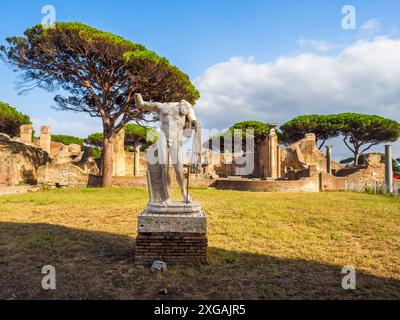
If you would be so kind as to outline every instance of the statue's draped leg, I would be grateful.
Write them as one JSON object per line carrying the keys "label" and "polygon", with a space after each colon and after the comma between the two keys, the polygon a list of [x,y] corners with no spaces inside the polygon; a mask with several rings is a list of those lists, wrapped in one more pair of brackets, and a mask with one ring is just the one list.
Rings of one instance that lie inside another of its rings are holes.
{"label": "statue's draped leg", "polygon": [[[169,199],[168,194],[168,190],[166,190],[166,186],[164,176],[165,166],[161,164],[158,158],[159,156],[159,151],[158,147],[154,146],[151,150],[149,149],[147,153],[148,169],[147,181],[150,195],[150,203],[163,203]],[[155,156],[157,161],[154,161]]]}
{"label": "statue's draped leg", "polygon": [[155,199],[154,194],[152,181],[151,176],[151,170],[147,170],[147,176],[146,174],[148,188],[149,192],[149,195],[150,203],[154,203],[155,201]]}
{"label": "statue's draped leg", "polygon": [[170,200],[171,198],[171,178],[169,174],[169,165],[162,164],[161,167],[161,171],[162,187],[164,195],[164,201]]}
{"label": "statue's draped leg", "polygon": [[185,202],[186,202],[188,198],[187,195],[188,192],[185,185],[184,165],[183,162],[183,149],[182,151],[183,146],[181,141],[177,141],[177,142],[171,144],[169,151],[174,164],[174,168],[176,176],[176,177],[180,190]]}

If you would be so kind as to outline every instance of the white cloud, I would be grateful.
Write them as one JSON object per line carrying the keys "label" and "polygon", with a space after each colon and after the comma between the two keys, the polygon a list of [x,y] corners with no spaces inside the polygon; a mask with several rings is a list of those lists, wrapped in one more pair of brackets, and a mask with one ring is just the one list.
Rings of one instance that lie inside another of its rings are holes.
{"label": "white cloud", "polygon": [[378,32],[380,29],[380,22],[377,20],[379,19],[370,19],[362,25],[361,30],[367,32]]}
{"label": "white cloud", "polygon": [[374,18],[367,21],[361,26],[356,35],[356,38],[361,39],[366,39],[374,37],[376,37],[381,29],[381,25],[379,21],[379,20]]}
{"label": "white cloud", "polygon": [[[204,74],[195,81],[202,95],[197,107],[197,111],[204,128],[225,128],[238,121],[247,120],[256,120],[282,123],[298,115],[317,113],[324,114],[350,112],[376,114],[400,121],[400,41],[387,38],[381,38],[370,41],[359,41],[345,48],[335,56],[316,54],[304,54],[288,57],[281,57],[272,63],[257,64],[251,59],[235,57],[226,62],[217,64],[207,69]],[[400,147],[398,142],[396,152],[400,154]]]}
{"label": "white cloud", "polygon": [[324,40],[318,40],[308,39],[301,37],[298,41],[299,44],[301,48],[310,48],[315,50],[319,52],[327,52],[331,50],[340,48],[343,46],[336,44],[334,44]]}
{"label": "white cloud", "polygon": [[79,122],[71,119],[64,121],[50,117],[44,118],[31,118],[37,137],[40,133],[40,126],[49,126],[51,129],[53,134],[62,134],[75,136],[82,137],[86,137],[90,134],[98,132],[102,132],[102,129],[100,121],[94,122],[92,118],[88,118],[80,115],[81,119]]}

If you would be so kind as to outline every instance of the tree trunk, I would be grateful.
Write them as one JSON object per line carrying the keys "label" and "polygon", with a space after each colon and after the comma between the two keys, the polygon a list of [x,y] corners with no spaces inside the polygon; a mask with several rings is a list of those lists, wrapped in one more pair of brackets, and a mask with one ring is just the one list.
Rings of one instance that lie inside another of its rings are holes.
{"label": "tree trunk", "polygon": [[359,161],[360,155],[358,151],[357,150],[354,154],[354,166],[358,166],[359,165]]}
{"label": "tree trunk", "polygon": [[113,179],[113,152],[114,136],[105,130],[104,135],[103,147],[102,164],[102,187],[104,188],[108,188],[112,187]]}

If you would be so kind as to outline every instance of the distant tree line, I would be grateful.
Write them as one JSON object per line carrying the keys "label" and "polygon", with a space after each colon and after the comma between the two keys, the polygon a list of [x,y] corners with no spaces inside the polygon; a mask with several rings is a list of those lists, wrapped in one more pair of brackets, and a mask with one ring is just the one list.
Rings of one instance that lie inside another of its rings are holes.
{"label": "distant tree line", "polygon": [[31,120],[30,120],[29,116],[19,112],[13,107],[5,103],[0,101],[0,133],[4,133],[11,136],[18,136],[20,131],[20,126],[27,124],[31,124]]}
{"label": "distant tree line", "polygon": [[[360,164],[360,157],[373,147],[383,143],[394,142],[398,140],[400,136],[400,124],[396,121],[373,115],[350,113],[344,113],[335,115],[305,115],[299,116],[293,119],[281,126],[280,130],[276,130],[280,143],[289,144],[299,141],[308,133],[314,133],[316,136],[318,149],[322,149],[329,140],[340,136],[343,138],[343,142],[352,153],[351,161],[355,165]],[[258,121],[243,121],[233,125],[225,132],[215,135],[207,141],[206,146],[211,150],[224,152],[226,148],[225,136],[228,132],[231,137],[241,131],[241,136],[243,143],[242,150],[246,151],[246,137],[254,138],[255,148],[256,152],[269,133],[269,128],[268,124]],[[253,130],[253,134],[248,133],[248,129]]]}
{"label": "distant tree line", "polygon": [[57,142],[61,143],[65,145],[69,145],[74,144],[79,145],[82,147],[84,144],[84,139],[82,138],[77,137],[68,135],[52,135],[52,137],[51,138],[53,142]]}
{"label": "distant tree line", "polygon": [[354,165],[358,165],[360,157],[373,147],[383,143],[394,142],[398,140],[400,136],[400,124],[396,121],[373,115],[347,113],[333,115],[305,115],[297,117],[286,123],[281,127],[283,139],[287,144],[298,140],[307,133],[315,133],[320,150],[328,140],[341,136],[345,145],[353,153]]}

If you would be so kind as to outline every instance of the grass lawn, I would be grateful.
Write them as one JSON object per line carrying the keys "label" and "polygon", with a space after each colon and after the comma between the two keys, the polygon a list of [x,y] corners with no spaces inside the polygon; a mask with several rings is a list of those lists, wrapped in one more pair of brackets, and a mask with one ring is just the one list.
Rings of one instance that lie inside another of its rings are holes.
{"label": "grass lawn", "polygon": [[[400,198],[351,193],[298,194],[294,193],[258,193],[196,189],[192,191],[193,199],[201,202],[209,217],[210,265],[186,267],[172,267],[164,274],[153,274],[146,268],[136,268],[132,261],[137,217],[146,205],[147,193],[146,189],[69,189],[0,197],[0,299],[183,299],[245,299],[314,298],[321,299],[400,298]],[[57,290],[44,292],[41,287],[41,268],[46,265],[53,265],[57,271]],[[344,265],[354,266],[357,271],[357,291],[344,291],[341,286],[342,279],[341,270]],[[160,288],[167,288],[169,293],[165,298],[157,295]]]}

